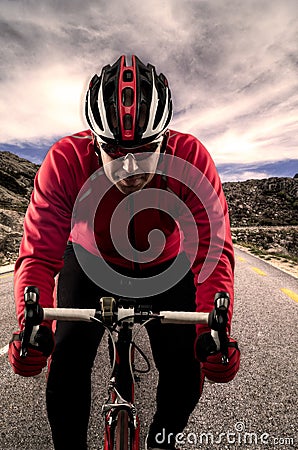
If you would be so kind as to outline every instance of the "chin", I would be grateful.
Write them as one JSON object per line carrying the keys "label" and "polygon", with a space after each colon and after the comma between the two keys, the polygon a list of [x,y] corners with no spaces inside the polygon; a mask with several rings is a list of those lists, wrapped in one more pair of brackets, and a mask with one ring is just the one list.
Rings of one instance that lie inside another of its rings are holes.
{"label": "chin", "polygon": [[121,184],[117,183],[116,184],[117,188],[123,193],[125,194],[129,194],[140,190],[145,186],[145,183],[141,185],[134,187],[136,186],[125,186]]}
{"label": "chin", "polygon": [[148,182],[148,180],[146,179],[142,179],[137,185],[133,185],[125,184],[124,182],[120,181],[116,183],[116,185],[120,191],[126,194],[138,191],[144,188],[144,187]]}

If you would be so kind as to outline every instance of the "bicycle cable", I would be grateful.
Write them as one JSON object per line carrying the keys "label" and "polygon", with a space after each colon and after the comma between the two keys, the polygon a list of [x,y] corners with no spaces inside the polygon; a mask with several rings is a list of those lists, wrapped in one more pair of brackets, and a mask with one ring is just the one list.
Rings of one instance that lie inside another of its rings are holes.
{"label": "bicycle cable", "polygon": [[151,369],[151,367],[149,359],[147,356],[139,346],[134,342],[131,343],[131,344],[135,350],[137,350],[145,362],[147,366],[145,369],[137,369],[134,363],[133,370],[134,372],[139,373],[148,373]]}

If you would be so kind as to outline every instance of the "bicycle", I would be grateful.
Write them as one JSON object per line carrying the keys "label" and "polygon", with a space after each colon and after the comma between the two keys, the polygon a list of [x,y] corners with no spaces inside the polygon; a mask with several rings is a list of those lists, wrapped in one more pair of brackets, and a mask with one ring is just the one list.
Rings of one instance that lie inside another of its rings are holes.
{"label": "bicycle", "polygon": [[[222,292],[215,295],[214,304],[214,310],[210,313],[199,312],[163,311],[152,313],[149,305],[145,305],[133,299],[121,299],[116,300],[112,297],[102,297],[99,302],[99,309],[43,308],[39,305],[39,293],[36,287],[30,286],[25,289],[25,327],[22,333],[21,356],[26,357],[31,335],[34,334],[34,330],[43,320],[64,320],[98,322],[109,332],[109,348],[111,364],[111,376],[108,386],[108,397],[102,407],[102,413],[104,417],[104,425],[103,450],[140,450],[140,422],[134,402],[134,394],[135,378],[137,370],[134,364],[135,350],[139,351],[147,363],[147,368],[142,372],[148,372],[150,368],[149,360],[139,347],[135,343],[135,339],[141,328],[145,326],[149,321],[158,320],[162,323],[188,324],[207,323],[222,355],[222,364],[228,364],[228,353],[226,329],[229,298],[227,293]],[[141,325],[134,335],[133,328],[136,323]]]}

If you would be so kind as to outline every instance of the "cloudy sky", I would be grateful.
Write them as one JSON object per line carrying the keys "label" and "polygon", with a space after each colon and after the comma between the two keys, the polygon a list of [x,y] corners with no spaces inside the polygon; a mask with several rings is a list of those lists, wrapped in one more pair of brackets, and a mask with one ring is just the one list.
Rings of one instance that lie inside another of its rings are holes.
{"label": "cloudy sky", "polygon": [[59,137],[87,128],[82,112],[82,102],[89,79],[106,64],[112,63],[122,54],[137,54],[144,63],[150,62],[168,76],[173,96],[175,112],[171,128],[192,133],[204,143],[215,160],[223,181],[265,177],[274,175],[293,176],[298,170],[297,138],[298,134],[297,80],[298,30],[297,20],[298,10],[296,0],[85,0],[1,0],[0,25],[0,105],[1,125],[0,150],[9,150],[35,162],[41,162],[50,145]]}

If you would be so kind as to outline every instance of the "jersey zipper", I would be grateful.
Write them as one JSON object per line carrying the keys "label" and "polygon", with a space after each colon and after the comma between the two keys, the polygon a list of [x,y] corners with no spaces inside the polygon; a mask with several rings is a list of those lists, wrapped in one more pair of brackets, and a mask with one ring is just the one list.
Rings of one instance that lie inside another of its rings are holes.
{"label": "jersey zipper", "polygon": [[129,241],[131,244],[133,249],[132,250],[132,270],[136,273],[140,273],[141,269],[140,268],[140,264],[138,261],[138,252],[136,246],[136,232],[135,228],[136,224],[135,222],[134,205],[134,200],[133,196],[130,196],[128,200],[129,200],[129,217],[130,219],[128,229],[128,233]]}

